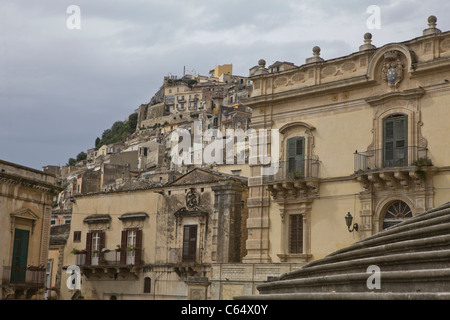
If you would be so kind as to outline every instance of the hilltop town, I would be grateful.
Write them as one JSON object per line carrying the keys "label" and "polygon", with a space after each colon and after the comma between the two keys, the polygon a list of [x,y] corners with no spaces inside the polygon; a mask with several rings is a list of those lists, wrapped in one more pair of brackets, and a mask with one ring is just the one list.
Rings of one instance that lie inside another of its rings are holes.
{"label": "hilltop town", "polygon": [[130,115],[129,120],[134,117],[133,128],[119,141],[113,143],[105,144],[98,138],[96,147],[86,150],[86,158],[79,161],[71,161],[65,166],[44,166],[43,171],[56,175],[64,188],[54,203],[54,221],[65,219],[56,215],[70,216],[71,200],[75,194],[101,192],[155,185],[163,185],[190,171],[194,166],[229,174],[241,174],[248,177],[248,166],[202,164],[196,165],[176,165],[171,159],[170,150],[174,146],[169,137],[174,130],[185,129],[194,134],[194,122],[200,122],[203,129],[217,129],[224,137],[227,129],[241,129],[245,131],[250,127],[252,110],[240,102],[249,97],[252,90],[252,84],[248,77],[233,75],[231,64],[217,66],[206,76],[185,74],[181,77],[173,76],[164,77],[162,86],[151,99],[149,103],[142,104]]}

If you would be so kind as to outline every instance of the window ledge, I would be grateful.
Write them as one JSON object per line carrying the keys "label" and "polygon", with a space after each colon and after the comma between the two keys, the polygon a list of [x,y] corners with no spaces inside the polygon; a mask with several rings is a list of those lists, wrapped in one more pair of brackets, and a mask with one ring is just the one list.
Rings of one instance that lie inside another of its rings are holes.
{"label": "window ledge", "polygon": [[312,254],[307,254],[301,253],[303,254],[277,254],[277,255],[280,259],[281,262],[301,262],[305,263],[309,261],[312,257]]}

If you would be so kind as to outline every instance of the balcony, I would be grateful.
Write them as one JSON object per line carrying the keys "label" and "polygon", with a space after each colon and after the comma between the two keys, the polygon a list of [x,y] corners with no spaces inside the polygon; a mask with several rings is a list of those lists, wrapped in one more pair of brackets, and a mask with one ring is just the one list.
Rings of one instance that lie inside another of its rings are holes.
{"label": "balcony", "polygon": [[33,288],[37,288],[44,287],[46,275],[46,270],[41,268],[23,267],[19,267],[3,266],[2,271],[1,277],[2,286],[7,285],[19,287]]}
{"label": "balcony", "polygon": [[428,157],[428,149],[422,147],[410,146],[403,148],[396,148],[393,150],[377,149],[364,152],[354,152],[354,170],[357,180],[361,182],[367,191],[372,184],[377,189],[394,189],[398,187],[409,188],[413,186],[422,186],[427,177],[427,173],[433,173],[436,169],[432,164]]}
{"label": "balcony", "polygon": [[144,264],[142,257],[143,257],[144,249],[136,249],[135,251],[125,250],[126,257],[125,261],[121,261],[121,251],[115,250],[106,250],[102,252],[92,254],[90,263],[86,259],[87,253],[82,253],[76,254],[76,265],[80,266],[88,277],[95,274],[98,276],[105,275],[111,278],[116,278],[119,273],[125,274],[127,273],[131,273],[137,276],[137,271],[141,269]]}
{"label": "balcony", "polygon": [[316,159],[303,159],[302,161],[298,161],[295,163],[287,161],[280,161],[278,172],[272,175],[263,176],[263,184],[267,185],[269,190],[274,198],[275,199],[298,198],[296,197],[318,194],[319,182],[319,173],[320,161]]}

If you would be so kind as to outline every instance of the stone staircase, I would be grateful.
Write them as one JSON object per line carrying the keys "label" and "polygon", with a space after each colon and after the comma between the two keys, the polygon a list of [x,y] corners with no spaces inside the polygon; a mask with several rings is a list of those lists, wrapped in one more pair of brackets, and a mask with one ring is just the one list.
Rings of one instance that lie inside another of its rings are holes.
{"label": "stone staircase", "polygon": [[[274,281],[268,282],[258,286],[259,295],[234,297],[236,299],[259,300],[322,299],[450,299],[450,202],[431,210],[409,219],[320,259],[307,264],[300,269],[284,274]],[[377,267],[376,272],[371,271],[373,266]]]}

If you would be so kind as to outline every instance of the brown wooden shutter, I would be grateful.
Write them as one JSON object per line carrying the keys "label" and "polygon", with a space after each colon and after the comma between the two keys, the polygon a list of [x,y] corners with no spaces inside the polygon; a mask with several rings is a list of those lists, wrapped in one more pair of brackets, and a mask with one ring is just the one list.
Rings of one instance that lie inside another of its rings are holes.
{"label": "brown wooden shutter", "polygon": [[127,243],[127,230],[123,230],[122,232],[121,239],[121,245],[120,260],[120,264],[126,265],[126,259],[127,251],[126,253]]}
{"label": "brown wooden shutter", "polygon": [[182,257],[183,261],[195,261],[196,259],[197,236],[197,225],[185,225],[184,227],[183,238],[183,250]]}
{"label": "brown wooden shutter", "polygon": [[86,252],[85,265],[91,265],[91,258],[92,252],[91,254],[92,238],[92,233],[90,232],[89,231],[86,235]]}
{"label": "brown wooden shutter", "polygon": [[80,242],[81,240],[81,231],[74,231],[73,236],[73,241],[76,242]]}
{"label": "brown wooden shutter", "polygon": [[97,233],[99,234],[99,253],[100,261],[102,261],[103,255],[102,249],[106,248],[105,247],[105,232],[101,232]]}
{"label": "brown wooden shutter", "polygon": [[290,215],[289,218],[289,252],[294,254],[297,253],[302,253],[303,251],[303,217],[300,213],[296,215]]}
{"label": "brown wooden shutter", "polygon": [[150,293],[151,291],[151,279],[150,277],[146,277],[144,280],[144,293]]}
{"label": "brown wooden shutter", "polygon": [[139,265],[141,264],[142,250],[142,230],[137,230],[136,228],[136,242],[135,247],[136,245],[137,250],[135,250],[135,265]]}

